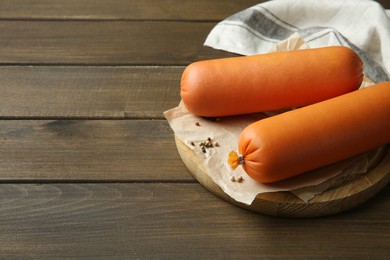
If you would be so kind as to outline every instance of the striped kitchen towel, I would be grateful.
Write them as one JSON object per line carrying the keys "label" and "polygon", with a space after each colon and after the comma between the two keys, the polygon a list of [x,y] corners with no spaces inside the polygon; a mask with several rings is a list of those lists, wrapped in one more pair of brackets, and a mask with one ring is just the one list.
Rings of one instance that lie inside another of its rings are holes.
{"label": "striped kitchen towel", "polygon": [[375,82],[388,81],[390,76],[390,10],[385,10],[379,3],[369,0],[329,0],[325,1],[319,0],[273,0],[256,5],[235,14],[218,23],[212,30],[205,41],[205,45],[213,48],[244,55],[250,55],[268,52],[276,43],[287,38],[294,33],[298,33],[311,48],[342,45],[352,48],[361,58],[364,64],[365,75]]}

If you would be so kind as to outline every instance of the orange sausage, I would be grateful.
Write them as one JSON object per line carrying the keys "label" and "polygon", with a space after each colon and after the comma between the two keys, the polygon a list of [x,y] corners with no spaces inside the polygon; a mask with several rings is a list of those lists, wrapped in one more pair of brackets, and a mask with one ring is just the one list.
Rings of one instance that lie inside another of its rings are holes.
{"label": "orange sausage", "polygon": [[[259,182],[268,183],[286,179],[323,166],[342,160],[375,148],[390,142],[390,82],[381,83],[308,106],[287,112],[255,122],[244,129],[239,138],[238,149],[243,159],[243,167],[247,174]],[[232,151],[229,158],[229,162],[233,168],[237,166],[239,162]]]}
{"label": "orange sausage", "polygon": [[339,46],[265,54],[250,56],[201,61],[190,64],[183,73],[181,81],[181,97],[188,110],[195,115],[211,117],[244,114],[304,106],[328,99],[355,90],[359,88],[363,78],[363,66],[361,60],[350,48]]}

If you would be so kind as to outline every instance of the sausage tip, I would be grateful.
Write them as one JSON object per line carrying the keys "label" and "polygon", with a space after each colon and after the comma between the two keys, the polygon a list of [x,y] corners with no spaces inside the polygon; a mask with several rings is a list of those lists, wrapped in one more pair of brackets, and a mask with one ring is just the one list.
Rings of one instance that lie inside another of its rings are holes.
{"label": "sausage tip", "polygon": [[242,155],[238,155],[235,151],[231,151],[228,156],[228,162],[233,171],[234,170],[239,166],[237,165],[242,165],[244,163],[244,159]]}

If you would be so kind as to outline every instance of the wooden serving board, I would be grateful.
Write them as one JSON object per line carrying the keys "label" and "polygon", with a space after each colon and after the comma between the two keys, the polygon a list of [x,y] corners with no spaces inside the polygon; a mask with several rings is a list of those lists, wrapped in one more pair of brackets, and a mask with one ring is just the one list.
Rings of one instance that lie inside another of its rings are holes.
{"label": "wooden serving board", "polygon": [[383,188],[390,182],[390,149],[386,147],[379,148],[369,159],[369,169],[367,173],[353,178],[337,185],[333,185],[333,187],[316,196],[307,203],[304,202],[293,194],[289,192],[276,192],[259,194],[250,206],[236,201],[226,194],[211,178],[207,173],[201,161],[189,147],[176,136],[175,139],[179,154],[186,166],[194,177],[198,180],[200,184],[219,197],[237,206],[260,213],[276,216],[304,218],[305,217],[313,217],[329,215],[347,210],[356,206],[366,201],[373,196]]}

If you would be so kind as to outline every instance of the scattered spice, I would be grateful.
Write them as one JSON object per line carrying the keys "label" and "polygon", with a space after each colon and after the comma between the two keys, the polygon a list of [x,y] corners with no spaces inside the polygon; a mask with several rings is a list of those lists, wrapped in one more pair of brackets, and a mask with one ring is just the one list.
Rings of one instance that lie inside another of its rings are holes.
{"label": "scattered spice", "polygon": [[237,180],[233,175],[231,178],[231,182],[235,182],[242,183],[244,181],[243,177],[240,176]]}
{"label": "scattered spice", "polygon": [[[208,148],[219,147],[219,143],[217,142],[213,142],[213,140],[209,137],[208,136],[207,141],[200,142],[199,144],[198,144],[201,149],[203,153],[206,153],[206,148]],[[191,142],[191,145],[195,146],[195,143],[193,142]]]}

